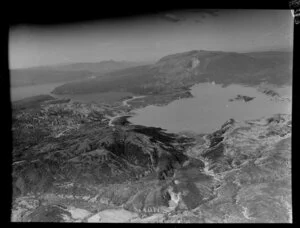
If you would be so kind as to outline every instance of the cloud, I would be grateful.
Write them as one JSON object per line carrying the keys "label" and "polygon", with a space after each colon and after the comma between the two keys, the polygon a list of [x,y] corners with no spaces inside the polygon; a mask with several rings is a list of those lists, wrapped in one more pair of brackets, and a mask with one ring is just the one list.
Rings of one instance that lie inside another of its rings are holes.
{"label": "cloud", "polygon": [[208,9],[189,9],[191,10],[186,10],[187,12],[195,14],[193,15],[194,19],[194,22],[198,23],[202,23],[204,18],[206,18],[208,16],[216,17],[220,15],[218,14],[219,10],[209,9]]}
{"label": "cloud", "polygon": [[155,42],[155,48],[157,49],[161,47],[161,43],[159,42]]}
{"label": "cloud", "polygon": [[171,14],[170,13],[162,15],[162,18],[171,22],[175,22],[176,23],[180,21],[184,20],[184,18],[182,18],[174,14]]}
{"label": "cloud", "polygon": [[219,10],[207,9],[186,9],[188,10],[179,11],[175,13],[174,12],[170,13],[161,14],[160,17],[165,20],[174,23],[176,23],[187,20],[188,19],[198,23],[202,22],[202,19],[206,18],[207,16],[211,16],[215,17],[219,15],[219,13],[218,15]]}
{"label": "cloud", "polygon": [[185,11],[195,13],[202,14],[200,15],[205,17],[207,15],[214,16],[218,16],[219,14],[218,15],[219,10],[213,9],[189,9]]}
{"label": "cloud", "polygon": [[203,20],[197,19],[195,20],[194,21],[194,22],[199,23],[203,22],[201,21]]}

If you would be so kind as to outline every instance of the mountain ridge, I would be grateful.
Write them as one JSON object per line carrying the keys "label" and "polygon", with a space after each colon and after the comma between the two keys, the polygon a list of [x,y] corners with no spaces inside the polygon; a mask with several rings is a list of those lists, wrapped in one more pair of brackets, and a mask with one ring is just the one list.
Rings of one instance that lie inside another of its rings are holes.
{"label": "mountain ridge", "polygon": [[71,63],[53,65],[27,68],[10,69],[10,78],[11,86],[14,87],[30,85],[51,83],[72,81],[75,80],[81,80],[86,79],[92,76],[98,76],[113,71],[141,65],[145,63],[122,61],[107,60],[109,61],[93,62]]}
{"label": "mountain ridge", "polygon": [[277,85],[291,84],[292,66],[292,57],[291,53],[281,52],[267,52],[245,53],[210,51],[200,51],[195,50],[187,52],[179,53],[164,56],[152,65],[146,65],[141,68],[137,67],[129,68],[112,72],[106,74],[104,82],[101,77],[83,83],[68,83],[58,87],[53,90],[53,94],[104,92],[114,90],[116,91],[121,90],[136,93],[162,93],[183,87],[191,86],[197,83],[212,81],[221,84],[226,84],[237,83],[251,85],[258,85],[263,82],[266,82]]}

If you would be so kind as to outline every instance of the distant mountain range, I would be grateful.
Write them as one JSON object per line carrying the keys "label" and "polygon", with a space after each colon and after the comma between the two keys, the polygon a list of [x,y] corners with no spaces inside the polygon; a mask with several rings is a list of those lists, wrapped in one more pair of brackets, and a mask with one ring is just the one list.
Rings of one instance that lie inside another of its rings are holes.
{"label": "distant mountain range", "polygon": [[56,88],[53,92],[55,94],[79,94],[114,91],[126,91],[141,94],[147,94],[166,93],[179,88],[185,88],[196,83],[211,81],[221,84],[226,84],[237,83],[251,85],[257,85],[263,82],[278,85],[292,84],[292,53],[288,52],[262,52],[242,53],[196,50],[187,52],[169,55],[162,58],[154,64],[126,68],[104,73],[100,76],[93,79],[70,83],[65,84]]}
{"label": "distant mountain range", "polygon": [[138,62],[122,61],[106,60],[108,61],[94,62],[83,62],[81,63],[63,64],[51,67],[52,68],[59,70],[68,71],[88,71],[96,74],[99,73],[107,73],[112,71],[119,70],[131,67],[133,67],[141,65],[150,64],[147,62]]}
{"label": "distant mountain range", "polygon": [[57,65],[36,67],[19,69],[11,69],[10,72],[11,86],[14,87],[30,85],[43,84],[51,83],[66,82],[75,80],[79,80],[88,78],[94,75],[99,75],[117,70],[133,67],[145,64],[144,62],[135,62],[119,61],[107,60],[109,61],[80,63],[64,64]]}

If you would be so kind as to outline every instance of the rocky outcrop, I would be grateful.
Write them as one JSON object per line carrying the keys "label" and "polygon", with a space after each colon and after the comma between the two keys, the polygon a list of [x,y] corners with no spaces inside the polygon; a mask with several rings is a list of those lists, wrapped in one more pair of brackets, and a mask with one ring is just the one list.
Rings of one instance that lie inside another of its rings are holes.
{"label": "rocky outcrop", "polygon": [[256,97],[251,97],[243,95],[238,94],[235,98],[233,98],[229,99],[230,102],[235,101],[241,101],[248,102],[254,99]]}

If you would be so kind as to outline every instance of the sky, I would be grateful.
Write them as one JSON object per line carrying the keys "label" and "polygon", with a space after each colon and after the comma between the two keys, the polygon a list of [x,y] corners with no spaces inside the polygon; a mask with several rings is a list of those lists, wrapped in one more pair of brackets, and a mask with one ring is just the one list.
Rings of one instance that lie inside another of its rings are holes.
{"label": "sky", "polygon": [[293,42],[293,18],[290,10],[214,10],[195,9],[191,10],[163,12],[157,14],[126,18],[119,20],[102,20],[68,25],[50,26],[39,27],[25,24],[10,28],[9,37],[9,63],[11,69],[79,62],[98,62],[107,60],[124,61],[156,61],[167,55],[182,52],[194,50],[208,50],[238,52],[264,51],[277,50],[281,51],[292,50]]}

